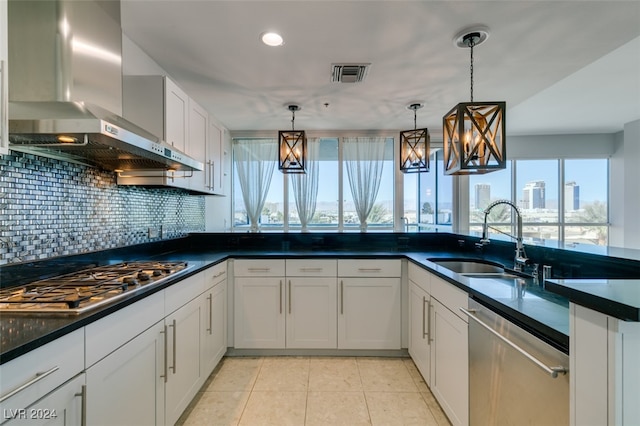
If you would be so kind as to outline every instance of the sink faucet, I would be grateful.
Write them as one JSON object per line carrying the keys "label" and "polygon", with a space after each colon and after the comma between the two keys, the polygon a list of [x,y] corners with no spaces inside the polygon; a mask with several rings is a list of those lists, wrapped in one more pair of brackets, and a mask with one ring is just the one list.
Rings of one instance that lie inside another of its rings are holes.
{"label": "sink faucet", "polygon": [[403,220],[404,228],[405,228],[405,232],[409,233],[409,219],[406,217],[401,217],[401,220]]}
{"label": "sink faucet", "polygon": [[516,214],[517,219],[516,228],[516,235],[515,237],[507,233],[498,230],[498,231],[516,239],[516,250],[514,262],[514,270],[522,272],[524,266],[530,262],[526,255],[523,243],[523,233],[522,216],[519,208],[515,204],[508,200],[497,200],[488,205],[484,211],[484,217],[482,237],[478,246],[483,246],[490,243],[488,236],[488,228],[487,219],[488,215],[493,208],[498,205],[507,205],[513,208]]}

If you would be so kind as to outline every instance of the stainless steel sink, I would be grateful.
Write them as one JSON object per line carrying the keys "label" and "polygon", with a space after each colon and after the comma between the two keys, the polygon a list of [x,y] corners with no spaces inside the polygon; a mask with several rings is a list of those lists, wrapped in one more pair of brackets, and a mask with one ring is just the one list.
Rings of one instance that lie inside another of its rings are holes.
{"label": "stainless steel sink", "polygon": [[465,259],[426,259],[436,264],[459,274],[505,274],[504,267],[498,264],[487,262],[481,260]]}
{"label": "stainless steel sink", "polygon": [[497,273],[492,272],[488,273],[462,273],[463,276],[470,278],[475,278],[496,279],[510,279],[523,278],[519,276],[511,273],[505,272]]}

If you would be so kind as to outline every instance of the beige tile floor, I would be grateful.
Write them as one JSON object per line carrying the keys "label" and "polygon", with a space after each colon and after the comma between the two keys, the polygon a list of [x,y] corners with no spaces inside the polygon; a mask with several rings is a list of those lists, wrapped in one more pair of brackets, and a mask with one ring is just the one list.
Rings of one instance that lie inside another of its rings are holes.
{"label": "beige tile floor", "polygon": [[410,358],[284,357],[244,358],[235,357],[223,359],[179,421],[179,425],[208,425],[221,426],[230,425],[251,426],[274,425],[338,426],[377,425],[405,425],[448,426],[449,422],[423,380]]}

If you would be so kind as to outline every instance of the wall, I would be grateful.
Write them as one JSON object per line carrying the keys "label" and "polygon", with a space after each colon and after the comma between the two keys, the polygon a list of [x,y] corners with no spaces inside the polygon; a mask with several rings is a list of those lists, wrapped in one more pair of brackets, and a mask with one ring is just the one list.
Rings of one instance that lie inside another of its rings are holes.
{"label": "wall", "polygon": [[[191,195],[181,190],[173,189],[152,189],[137,187],[117,187],[114,173],[88,167],[14,151],[0,158],[0,265],[82,253],[178,237],[194,231],[205,230],[204,209],[204,197]],[[158,233],[162,225],[163,234],[149,239],[149,228]]]}
{"label": "wall", "polygon": [[628,248],[640,249],[640,223],[638,219],[640,210],[640,169],[639,165],[640,161],[640,119],[624,125],[624,133],[617,136],[616,143],[616,149],[611,158],[610,167],[610,245]]}

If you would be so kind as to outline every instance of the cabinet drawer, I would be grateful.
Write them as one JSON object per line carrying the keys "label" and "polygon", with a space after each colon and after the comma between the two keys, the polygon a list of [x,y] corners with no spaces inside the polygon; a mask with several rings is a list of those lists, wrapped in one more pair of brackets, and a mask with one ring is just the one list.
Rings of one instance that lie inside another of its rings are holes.
{"label": "cabinet drawer", "polygon": [[409,261],[408,266],[408,279],[419,287],[426,292],[430,294],[431,292],[431,274],[427,271],[421,267]]}
{"label": "cabinet drawer", "polygon": [[225,261],[208,269],[204,272],[206,281],[204,286],[206,290],[212,287],[227,278],[227,262]]}
{"label": "cabinet drawer", "polygon": [[168,315],[186,304],[201,294],[205,291],[205,273],[198,273],[187,278],[170,286],[165,289],[165,314]]}
{"label": "cabinet drawer", "polygon": [[337,259],[286,259],[286,275],[293,277],[315,276],[322,277],[337,277]]}
{"label": "cabinet drawer", "polygon": [[86,326],[86,367],[89,367],[146,330],[164,317],[164,290],[156,293]]}
{"label": "cabinet drawer", "polygon": [[458,289],[453,285],[433,275],[431,277],[431,296],[435,298],[456,315],[461,318],[466,322],[468,322],[466,315],[462,314],[459,309],[460,307],[467,308],[468,306],[468,294],[462,290]]}
{"label": "cabinet drawer", "polygon": [[401,277],[401,263],[400,259],[388,259],[384,260],[378,259],[338,259],[338,276],[343,277]]}
{"label": "cabinet drawer", "polygon": [[[84,369],[84,329],[78,329],[22,356],[0,366],[1,389],[0,394],[2,398],[8,398],[0,404],[0,409],[3,413],[13,410],[23,409],[79,373]],[[12,396],[7,397],[13,392],[20,388],[24,388],[16,392]]]}
{"label": "cabinet drawer", "polygon": [[234,261],[234,273],[236,277],[267,276],[285,276],[285,259],[238,259]]}

